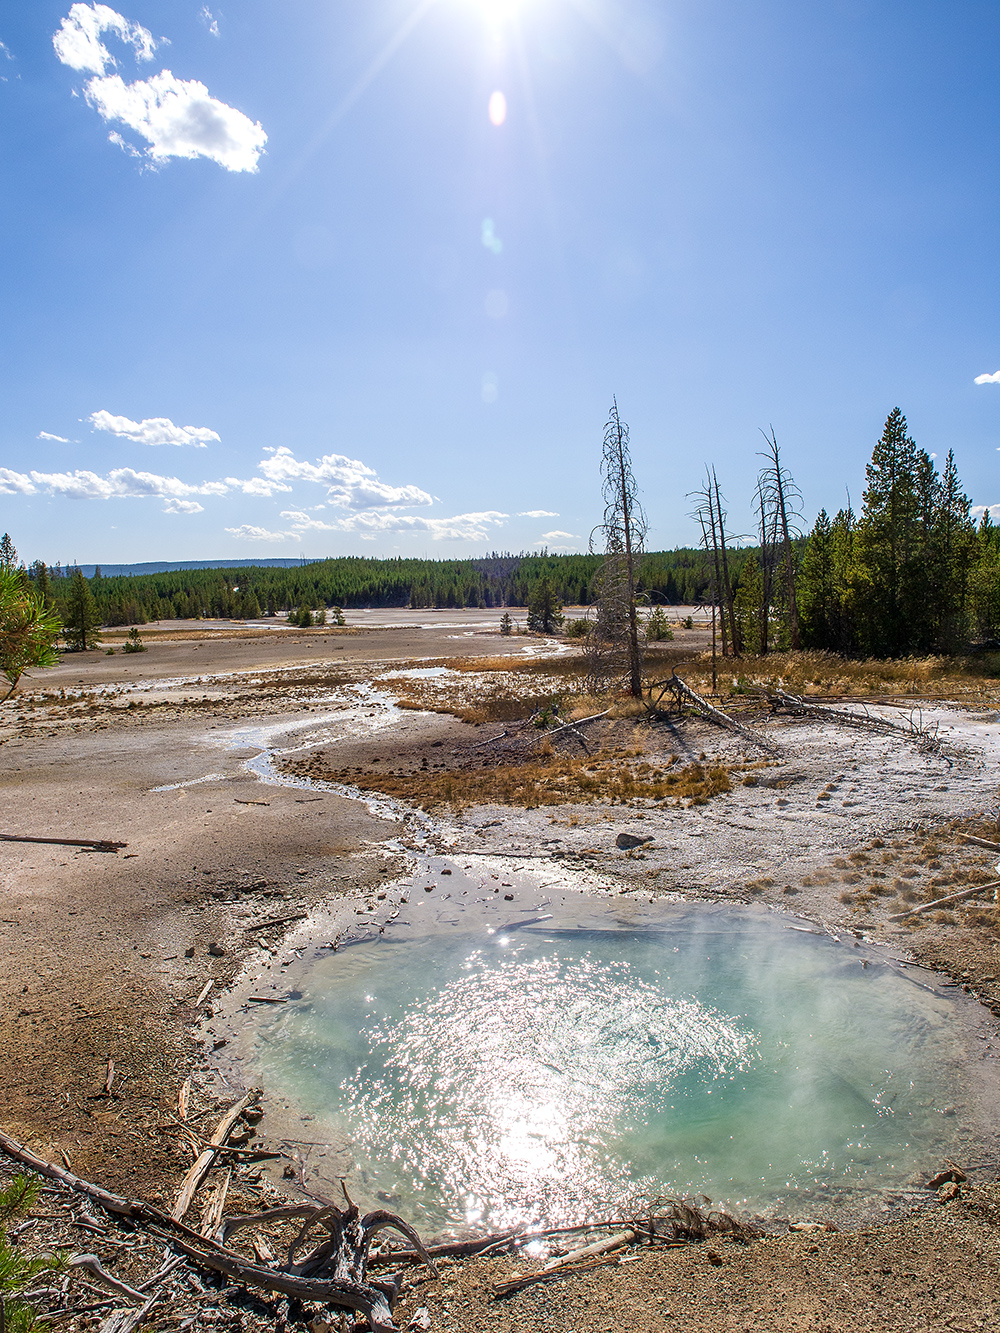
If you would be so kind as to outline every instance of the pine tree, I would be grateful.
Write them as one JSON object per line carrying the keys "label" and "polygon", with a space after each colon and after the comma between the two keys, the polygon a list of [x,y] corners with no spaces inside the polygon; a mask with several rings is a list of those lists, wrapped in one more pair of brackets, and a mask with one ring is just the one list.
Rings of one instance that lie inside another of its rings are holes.
{"label": "pine tree", "polygon": [[562,621],[562,604],[549,578],[545,577],[537,582],[528,604],[527,624],[529,631],[552,634]]}
{"label": "pine tree", "polygon": [[[928,476],[914,440],[908,436],[906,419],[898,407],[890,413],[866,471],[867,482],[859,524],[857,552],[860,581],[860,649],[876,656],[891,656],[914,650],[920,638],[921,607],[916,606],[920,573],[917,567],[921,543],[921,491],[928,491]],[[913,623],[913,612],[917,612],[918,624]]]}
{"label": "pine tree", "polygon": [[77,568],[72,577],[63,622],[63,636],[72,651],[85,651],[100,644],[99,626],[101,622],[94,599],[87,581]]}

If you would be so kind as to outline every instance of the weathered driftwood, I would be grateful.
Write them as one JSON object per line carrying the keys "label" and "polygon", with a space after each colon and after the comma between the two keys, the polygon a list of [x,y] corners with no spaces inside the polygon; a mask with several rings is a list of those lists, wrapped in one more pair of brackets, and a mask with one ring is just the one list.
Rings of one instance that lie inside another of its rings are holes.
{"label": "weathered driftwood", "polygon": [[937,738],[936,730],[927,729],[912,722],[905,726],[876,714],[869,713],[863,703],[861,712],[856,709],[838,709],[810,701],[777,688],[769,696],[773,707],[779,707],[797,716],[807,716],[819,720],[885,735],[892,735],[915,741],[920,748],[937,751],[943,750],[943,743]]}
{"label": "weathered driftwood", "polygon": [[542,1267],[545,1272],[564,1267],[581,1260],[626,1247],[637,1239],[637,1231],[629,1228],[604,1239],[573,1250],[565,1255],[549,1261]]}
{"label": "weathered driftwood", "polygon": [[142,1304],[146,1298],[144,1293],[122,1282],[106,1272],[96,1255],[90,1254],[82,1254],[70,1257],[67,1262],[67,1267],[71,1269],[84,1269],[100,1284],[117,1293],[128,1297]]}
{"label": "weathered driftwood", "polygon": [[[409,1241],[415,1254],[437,1274],[432,1260],[414,1229],[398,1216],[379,1209],[362,1217],[353,1202],[343,1211],[326,1202],[305,1204],[231,1220],[241,1226],[281,1216],[304,1215],[307,1220],[288,1254],[288,1271],[252,1263],[210,1236],[201,1235],[180,1220],[147,1203],[118,1196],[43,1159],[0,1131],[0,1149],[9,1157],[87,1197],[112,1214],[143,1224],[149,1234],[165,1241],[194,1264],[258,1288],[361,1313],[368,1319],[374,1333],[393,1333],[392,1313],[401,1280],[398,1274],[386,1282],[365,1279],[371,1241],[382,1229],[395,1228]],[[294,1258],[313,1226],[322,1226],[328,1237],[296,1264]],[[130,1312],[118,1312],[108,1319],[109,1333],[137,1326]],[[161,1288],[134,1314],[140,1321],[160,1294]]]}
{"label": "weathered driftwood", "polygon": [[960,833],[957,836],[963,841],[995,852],[1000,853],[1000,844],[993,842],[971,835]]}
{"label": "weathered driftwood", "polygon": [[660,712],[663,699],[669,693],[673,694],[677,707],[688,705],[713,722],[737,734],[766,753],[774,757],[783,757],[784,752],[779,745],[764,737],[754,729],[740,723],[699,695],[674,671],[669,679],[652,683],[648,688],[649,710],[655,714]]}
{"label": "weathered driftwood", "polygon": [[208,1146],[198,1156],[183,1181],[171,1214],[175,1221],[182,1221],[204,1177],[207,1173],[219,1150],[223,1146],[243,1111],[260,1096],[260,1089],[251,1089],[226,1112],[211,1135]]}
{"label": "weathered driftwood", "polygon": [[248,931],[255,931],[267,928],[279,926],[307,918],[307,912],[297,912],[285,916],[273,918],[249,925],[246,929]]}
{"label": "weathered driftwood", "polygon": [[983,892],[1000,888],[1000,879],[971,887],[951,895],[928,902],[888,916],[887,920],[892,921],[900,920],[930,911],[970,898]]}
{"label": "weathered driftwood", "polygon": [[127,847],[128,843],[113,841],[106,839],[72,839],[0,834],[0,841],[54,845],[84,847],[99,851],[116,851]]}

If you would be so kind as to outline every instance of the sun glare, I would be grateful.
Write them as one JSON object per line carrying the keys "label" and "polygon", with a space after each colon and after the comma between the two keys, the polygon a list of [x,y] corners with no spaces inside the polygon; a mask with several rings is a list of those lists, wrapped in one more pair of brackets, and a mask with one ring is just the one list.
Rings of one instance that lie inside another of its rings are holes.
{"label": "sun glare", "polygon": [[490,121],[494,126],[499,127],[504,123],[507,113],[507,104],[504,92],[497,90],[491,94],[488,105],[488,113]]}

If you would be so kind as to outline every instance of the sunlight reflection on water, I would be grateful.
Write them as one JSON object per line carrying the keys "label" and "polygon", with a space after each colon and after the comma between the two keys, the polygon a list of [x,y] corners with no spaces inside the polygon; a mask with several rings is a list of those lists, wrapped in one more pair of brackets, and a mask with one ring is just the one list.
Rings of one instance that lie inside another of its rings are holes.
{"label": "sunlight reflection on water", "polygon": [[859,1190],[905,1184],[944,1152],[956,1122],[942,1114],[960,1100],[965,1051],[952,1001],[880,963],[863,967],[859,954],[824,935],[802,933],[761,912],[646,908],[643,929],[625,929],[590,905],[585,913],[563,909],[550,921],[497,930],[475,923],[475,909],[455,910],[453,929],[431,931],[401,922],[389,936],[303,965],[300,1001],[256,1019],[253,1062],[269,1091],[317,1120],[309,1129],[340,1147],[328,1171],[349,1171],[356,1190],[399,1208],[423,1226],[565,1221],[596,1213],[638,1194],[703,1192],[741,1208],[772,1208],[790,1198],[828,1208]]}

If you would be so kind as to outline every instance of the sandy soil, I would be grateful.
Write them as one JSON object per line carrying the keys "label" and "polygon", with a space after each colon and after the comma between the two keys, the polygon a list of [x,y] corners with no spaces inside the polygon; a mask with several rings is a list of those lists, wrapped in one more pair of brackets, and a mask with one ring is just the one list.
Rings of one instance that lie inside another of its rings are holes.
{"label": "sandy soil", "polygon": [[[350,729],[338,719],[345,689],[392,664],[496,652],[502,643],[485,629],[442,623],[426,630],[416,626],[179,637],[176,627],[141,656],[76,655],[33,681],[0,711],[0,771],[5,813],[2,832],[38,836],[108,838],[129,843],[117,855],[35,844],[0,844],[0,1058],[4,1060],[2,1128],[113,1188],[167,1199],[189,1161],[168,1119],[181,1081],[206,1054],[196,1020],[266,946],[278,948],[285,926],[251,930],[266,921],[371,898],[405,868],[406,828],[333,791],[264,786],[243,764],[262,749],[257,726],[287,726],[285,764],[370,773],[390,761],[401,771],[462,771],[493,761],[487,740],[505,728],[413,711],[395,729]],[[886,919],[910,900],[990,877],[997,855],[959,840],[960,831],[997,836],[997,717],[942,704],[936,712],[949,753],[923,755],[911,743],[804,722],[771,724],[786,758],[702,807],[566,805],[528,810],[481,806],[437,816],[440,846],[547,856],[564,870],[627,891],[755,900],[804,914],[836,930],[853,930],[939,969],[1000,1014],[997,913],[987,899],[897,924]],[[652,1254],[495,1303],[486,1299],[488,1283],[511,1271],[506,1258],[457,1265],[443,1282],[416,1286],[406,1294],[405,1314],[426,1305],[433,1329],[546,1328],[590,1333],[617,1328],[808,1329],[996,1328],[1000,1205],[992,1161],[970,1170],[971,1182],[912,1216],[875,1229],[810,1234]],[[698,722],[647,729],[622,721],[596,724],[594,743],[729,763],[748,756],[730,737]],[[624,853],[614,843],[622,830],[653,838],[644,848]],[[253,1202],[260,1187],[249,1175],[232,1197]],[[116,1066],[112,1096],[103,1094],[109,1059]],[[210,978],[215,985],[199,1011],[194,1002]],[[982,1058],[996,1059],[996,1024]]]}

